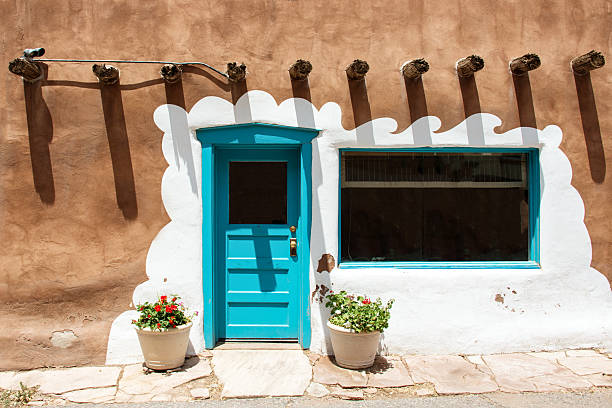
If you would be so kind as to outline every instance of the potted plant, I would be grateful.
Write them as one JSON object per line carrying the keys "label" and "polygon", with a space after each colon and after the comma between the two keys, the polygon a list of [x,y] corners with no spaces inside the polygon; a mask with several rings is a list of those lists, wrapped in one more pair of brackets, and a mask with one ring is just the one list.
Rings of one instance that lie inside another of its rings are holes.
{"label": "potted plant", "polygon": [[352,369],[366,368],[373,365],[377,350],[380,336],[384,329],[388,327],[390,312],[394,299],[389,300],[384,306],[380,298],[373,302],[367,297],[348,294],[345,290],[338,293],[331,291],[326,297],[327,301],[326,306],[331,309],[331,315],[327,323],[331,336],[331,340],[336,362],[339,366]]}
{"label": "potted plant", "polygon": [[[146,366],[155,370],[167,370],[181,366],[184,362],[189,339],[189,332],[192,325],[191,320],[192,316],[187,314],[183,302],[177,303],[180,299],[177,295],[170,297],[163,295],[154,303],[145,302],[136,306],[140,314],[139,320],[133,320],[145,361]],[[198,315],[196,311],[193,315]]]}

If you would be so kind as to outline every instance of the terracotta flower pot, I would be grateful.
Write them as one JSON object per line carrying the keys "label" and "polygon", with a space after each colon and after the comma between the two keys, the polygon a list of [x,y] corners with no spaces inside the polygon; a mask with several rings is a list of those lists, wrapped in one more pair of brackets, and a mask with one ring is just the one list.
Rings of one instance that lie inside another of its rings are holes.
{"label": "terracotta flower pot", "polygon": [[145,365],[150,368],[156,370],[166,370],[183,366],[189,339],[189,333],[193,323],[191,322],[166,331],[153,331],[149,328],[140,329],[135,327],[145,361]]}
{"label": "terracotta flower pot", "polygon": [[330,331],[332,345],[335,356],[336,363],[342,367],[352,369],[360,369],[370,367],[373,365],[377,350],[380,336],[380,331],[357,333],[351,330],[333,324],[328,321],[327,325]]}

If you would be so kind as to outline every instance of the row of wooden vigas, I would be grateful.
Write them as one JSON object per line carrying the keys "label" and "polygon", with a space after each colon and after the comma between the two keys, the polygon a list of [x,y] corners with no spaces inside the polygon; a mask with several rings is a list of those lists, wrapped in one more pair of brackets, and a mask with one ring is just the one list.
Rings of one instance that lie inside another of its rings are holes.
{"label": "row of wooden vigas", "polygon": [[[178,81],[181,77],[185,65],[202,65],[223,76],[233,83],[244,81],[247,74],[247,66],[243,63],[229,62],[225,73],[203,62],[138,61],[126,60],[95,60],[73,59],[44,59],[40,58],[45,52],[44,48],[25,49],[23,56],[16,58],[9,63],[9,71],[24,78],[24,80],[32,82],[43,78],[43,68],[37,63],[42,62],[97,62],[92,66],[92,70],[102,84],[107,85],[117,84],[119,77],[119,69],[105,63],[140,63],[163,64],[159,74],[166,82],[171,83]],[[573,72],[577,75],[585,75],[590,71],[604,66],[605,58],[600,52],[594,50],[570,60]],[[518,76],[524,75],[540,66],[541,62],[537,54],[529,53],[509,61],[509,69],[512,74]],[[484,68],[484,59],[477,55],[470,55],[457,61],[455,66],[458,77],[471,77],[476,72]],[[429,63],[422,57],[405,62],[400,69],[402,75],[409,80],[416,80],[429,70]],[[352,81],[363,80],[369,69],[369,64],[363,60],[357,59],[345,68],[348,79]],[[308,60],[299,59],[289,67],[289,73],[292,80],[306,80],[312,69],[312,65]]]}
{"label": "row of wooden vigas", "polygon": [[[593,50],[585,54],[571,60],[571,66],[574,73],[578,75],[583,75],[594,69],[601,68],[605,63],[605,57],[599,52]],[[518,76],[524,75],[531,71],[541,66],[541,60],[537,54],[529,53],[509,61],[509,69],[512,74]],[[468,77],[474,75],[474,73],[484,68],[484,62],[483,58],[477,55],[471,55],[457,61],[455,66],[458,77]],[[423,57],[405,62],[400,69],[403,75],[407,79],[417,79],[429,70],[429,64]],[[359,80],[364,78],[369,69],[367,62],[360,60],[354,60],[346,69],[347,76],[351,80]],[[307,61],[299,60],[291,67],[291,70]],[[303,79],[297,78],[292,75],[292,79]]]}

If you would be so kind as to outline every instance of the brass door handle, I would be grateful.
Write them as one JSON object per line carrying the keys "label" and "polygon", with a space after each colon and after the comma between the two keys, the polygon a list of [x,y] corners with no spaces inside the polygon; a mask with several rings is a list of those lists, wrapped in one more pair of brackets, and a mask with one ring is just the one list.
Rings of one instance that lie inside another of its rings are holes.
{"label": "brass door handle", "polygon": [[297,256],[297,239],[295,238],[290,238],[290,256],[295,257]]}

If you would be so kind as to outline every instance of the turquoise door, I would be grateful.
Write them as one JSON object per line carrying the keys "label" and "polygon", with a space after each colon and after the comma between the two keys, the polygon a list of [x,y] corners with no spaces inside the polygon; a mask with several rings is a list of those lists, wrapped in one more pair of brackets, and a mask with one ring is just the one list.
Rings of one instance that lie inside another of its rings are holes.
{"label": "turquoise door", "polygon": [[215,282],[216,338],[221,339],[298,339],[300,318],[300,265],[296,250],[291,249],[292,243],[297,245],[296,232],[300,210],[299,205],[299,148],[220,148],[215,155],[215,169],[216,255]]}

